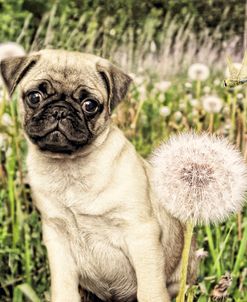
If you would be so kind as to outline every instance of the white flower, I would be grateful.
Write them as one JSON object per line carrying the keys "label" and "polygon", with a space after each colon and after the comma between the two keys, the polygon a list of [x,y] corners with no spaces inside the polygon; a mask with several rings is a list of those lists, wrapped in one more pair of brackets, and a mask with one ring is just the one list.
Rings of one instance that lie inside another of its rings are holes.
{"label": "white flower", "polygon": [[150,46],[150,50],[153,54],[154,53],[157,51],[157,47],[155,42],[153,41],[151,41]]}
{"label": "white flower", "polygon": [[171,82],[169,81],[160,81],[162,82],[158,82],[154,84],[154,88],[160,92],[164,92],[163,93],[167,91],[171,86]]}
{"label": "white flower", "polygon": [[0,133],[0,151],[2,148],[2,150],[6,148],[7,140],[7,136],[4,134]]}
{"label": "white flower", "polygon": [[162,106],[159,111],[159,112],[161,116],[166,117],[170,115],[171,111],[169,107],[167,106]]}
{"label": "white flower", "polygon": [[204,97],[203,96],[202,103],[203,107],[206,112],[211,113],[216,113],[220,112],[221,109],[223,105],[222,100],[217,96],[213,95],[209,95]]}
{"label": "white flower", "polygon": [[185,111],[186,109],[186,104],[182,99],[181,102],[179,104],[179,108],[177,108],[181,111]]}
{"label": "white flower", "polygon": [[144,85],[142,85],[138,87],[138,90],[140,98],[140,99],[144,100],[142,99],[146,99],[147,96],[146,91],[146,86]]}
{"label": "white flower", "polygon": [[200,102],[196,99],[193,99],[189,100],[190,105],[193,107],[197,107],[199,103]]}
{"label": "white flower", "polygon": [[204,258],[208,257],[208,252],[206,251],[202,248],[201,248],[197,250],[196,250],[195,254],[197,259],[200,260],[204,259]]}
{"label": "white flower", "polygon": [[243,99],[244,95],[242,93],[238,93],[237,96],[237,97],[239,100]]}
{"label": "white flower", "polygon": [[6,156],[6,157],[10,157],[12,155],[13,151],[13,149],[9,146],[7,149],[6,154],[5,152]]}
{"label": "white flower", "polygon": [[[242,64],[237,62],[234,62],[232,63],[234,67],[238,70],[240,70],[242,66]],[[225,71],[225,75],[227,78],[230,77],[230,72],[228,66]]]}
{"label": "white flower", "polygon": [[181,121],[181,120],[183,116],[183,115],[180,111],[176,111],[174,114],[174,117],[177,122]]}
{"label": "white flower", "polygon": [[13,123],[12,119],[8,113],[4,113],[2,116],[1,120],[1,124],[7,127],[12,126],[13,124]]}
{"label": "white flower", "polygon": [[195,118],[196,116],[197,118],[199,114],[198,110],[194,109],[193,109],[191,113],[193,115],[191,116]]}
{"label": "white flower", "polygon": [[227,106],[223,107],[223,108],[222,112],[225,116],[230,115],[230,108]]}
{"label": "white flower", "polygon": [[0,44],[0,61],[8,57],[18,56],[22,56],[26,54],[25,53],[24,48],[20,45],[14,42],[8,42]]}
{"label": "white flower", "polygon": [[185,88],[189,89],[192,88],[192,84],[189,82],[187,82],[184,84]]}
{"label": "white flower", "polygon": [[166,99],[165,94],[159,94],[157,97],[156,95],[153,97],[156,97],[160,103],[163,103],[165,100]]}
{"label": "white flower", "polygon": [[132,79],[135,85],[137,86],[142,85],[145,81],[144,77],[136,75],[137,74],[131,73],[129,75]]}
{"label": "white flower", "polygon": [[188,70],[188,75],[191,80],[195,80],[204,81],[209,77],[209,69],[206,65],[199,63],[195,63],[190,66]]}
{"label": "white flower", "polygon": [[213,83],[214,83],[215,86],[218,86],[223,82],[219,80],[221,79],[215,79]]}
{"label": "white flower", "polygon": [[185,223],[193,221],[193,223],[214,223],[225,220],[231,214],[240,211],[244,201],[244,195],[247,188],[247,167],[240,153],[227,140],[218,138],[208,134],[198,135],[194,133],[186,133],[171,138],[166,144],[162,144],[154,153],[151,158],[151,163],[153,167],[152,173],[152,179],[153,187],[157,195],[158,200],[170,214],[182,222]]}
{"label": "white flower", "polygon": [[205,86],[203,89],[203,92],[206,94],[210,93],[211,89],[209,86]]}
{"label": "white flower", "polygon": [[115,36],[116,32],[114,28],[112,28],[109,32],[109,33],[111,36]]}

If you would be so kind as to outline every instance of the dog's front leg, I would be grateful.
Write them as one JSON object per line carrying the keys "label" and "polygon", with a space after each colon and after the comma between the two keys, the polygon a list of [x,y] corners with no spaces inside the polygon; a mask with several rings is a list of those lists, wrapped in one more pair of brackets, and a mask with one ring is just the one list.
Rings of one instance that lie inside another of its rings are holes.
{"label": "dog's front leg", "polygon": [[62,234],[57,230],[53,227],[43,222],[43,234],[44,242],[46,246],[48,253],[49,264],[51,273],[51,302],[67,302],[71,301],[76,302],[80,302],[81,300],[78,287],[79,283],[78,279],[78,275],[74,261],[70,253],[68,244]]}
{"label": "dog's front leg", "polygon": [[156,222],[150,222],[132,226],[131,230],[128,231],[127,240],[128,250],[130,255],[130,259],[135,269],[137,281],[137,296],[138,302],[169,302],[170,298],[166,286],[166,281],[164,269],[165,267],[165,261],[161,243],[160,240],[160,230]]}

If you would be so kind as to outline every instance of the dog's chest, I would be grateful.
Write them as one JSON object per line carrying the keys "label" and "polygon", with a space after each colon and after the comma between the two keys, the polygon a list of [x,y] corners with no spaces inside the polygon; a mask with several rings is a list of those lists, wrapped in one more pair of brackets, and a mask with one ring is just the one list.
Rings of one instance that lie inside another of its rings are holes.
{"label": "dog's chest", "polygon": [[126,256],[127,252],[125,247],[124,238],[124,228],[126,223],[125,218],[127,214],[127,210],[122,203],[120,205],[121,197],[117,184],[115,190],[113,181],[109,183],[107,178],[96,178],[92,183],[89,176],[81,175],[69,173],[68,168],[63,174],[53,173],[39,176],[39,182],[35,182],[31,183],[35,194],[36,203],[41,213],[60,233],[70,243],[70,250],[75,260],[78,267],[81,271],[81,280],[84,287],[91,292],[97,293],[99,297],[106,299],[116,296],[120,296],[119,301],[131,301],[136,289],[135,273],[129,261]]}

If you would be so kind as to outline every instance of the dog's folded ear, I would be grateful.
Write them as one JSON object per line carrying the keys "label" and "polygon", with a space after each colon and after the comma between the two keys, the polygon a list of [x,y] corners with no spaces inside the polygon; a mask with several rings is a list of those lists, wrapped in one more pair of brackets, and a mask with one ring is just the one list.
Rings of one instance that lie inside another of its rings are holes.
{"label": "dog's folded ear", "polygon": [[4,82],[8,90],[10,96],[12,95],[16,87],[21,80],[27,73],[37,62],[40,56],[38,55],[29,55],[31,56],[14,57],[10,57],[0,61],[0,71]]}
{"label": "dog's folded ear", "polygon": [[103,79],[106,85],[108,93],[108,105],[109,113],[113,112],[112,111],[118,104],[126,95],[130,84],[132,81],[131,77],[129,76],[116,66],[112,64],[106,60],[101,60],[97,63],[96,67],[98,72],[99,72]]}

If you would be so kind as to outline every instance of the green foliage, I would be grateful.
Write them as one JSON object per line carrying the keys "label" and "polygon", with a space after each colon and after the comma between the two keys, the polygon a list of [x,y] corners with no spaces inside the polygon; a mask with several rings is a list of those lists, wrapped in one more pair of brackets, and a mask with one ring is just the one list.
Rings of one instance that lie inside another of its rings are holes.
{"label": "green foliage", "polygon": [[[202,30],[207,30],[211,34],[218,28],[218,35],[215,42],[224,41],[233,36],[240,37],[244,37],[244,27],[245,13],[244,0],[233,0],[227,1],[227,6],[225,0],[213,0],[201,1],[191,0],[175,1],[171,0],[165,1],[159,1],[155,0],[149,1],[134,0],[122,1],[100,0],[72,1],[64,0],[60,1],[22,0],[0,0],[0,41],[17,40],[22,31],[23,27],[25,27],[26,34],[29,38],[29,43],[24,43],[27,49],[33,43],[40,25],[55,4],[57,12],[52,18],[56,28],[60,34],[61,27],[66,23],[67,29],[73,32],[77,28],[77,33],[87,31],[91,31],[97,35],[96,47],[102,47],[103,43],[102,34],[103,29],[110,22],[112,28],[116,29],[115,37],[121,40],[123,33],[132,35],[132,38],[137,44],[139,33],[146,29],[150,22],[155,24],[151,37],[159,44],[162,33],[162,27],[168,14],[172,19],[175,18],[178,25],[183,26],[186,21],[188,16],[194,20],[192,30],[198,36]],[[90,20],[92,17],[94,20],[95,29],[87,27],[93,24],[92,22],[82,22],[82,19]],[[61,45],[52,45],[57,47]]]}

